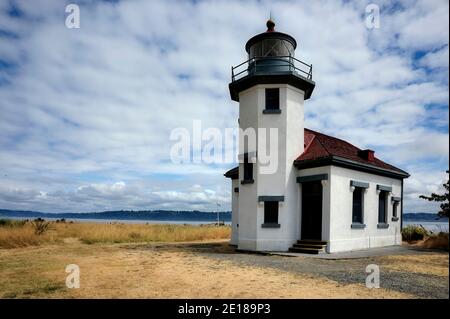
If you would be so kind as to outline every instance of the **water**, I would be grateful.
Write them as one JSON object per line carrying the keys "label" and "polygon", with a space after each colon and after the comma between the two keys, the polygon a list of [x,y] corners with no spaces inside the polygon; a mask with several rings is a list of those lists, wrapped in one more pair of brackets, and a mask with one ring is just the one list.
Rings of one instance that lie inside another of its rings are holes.
{"label": "water", "polygon": [[[112,223],[135,224],[170,224],[183,225],[183,224],[192,225],[213,224],[217,221],[207,220],[202,221],[182,220],[150,220],[128,219],[87,219],[69,218],[65,218],[66,222],[70,222],[70,221],[82,223],[103,223],[107,224]],[[6,219],[21,220],[32,220],[38,217],[1,217]],[[54,221],[62,219],[60,218],[49,218],[45,217],[44,219],[47,221]],[[225,222],[221,220],[221,224],[223,222],[227,225],[231,225],[231,221],[225,221]]]}
{"label": "water", "polygon": [[448,222],[428,221],[422,221],[418,220],[420,221],[404,221],[403,223],[403,227],[405,227],[408,225],[415,225],[422,226],[426,229],[435,233],[438,232],[449,232],[449,224]]}
{"label": "water", "polygon": [[[66,222],[74,221],[72,222],[89,223],[112,223],[135,224],[175,224],[179,225],[186,224],[191,225],[212,224],[216,222],[211,220],[196,221],[188,220],[150,220],[128,219],[88,219],[66,218]],[[422,221],[403,221],[403,227],[410,225],[421,225],[426,229],[433,232],[449,232],[449,222],[431,221]],[[27,219],[31,220],[37,217],[1,217],[5,218],[17,220],[22,220]],[[47,218],[46,216],[45,220],[51,221],[55,221],[61,218]],[[225,225],[231,225],[231,221],[225,221]]]}

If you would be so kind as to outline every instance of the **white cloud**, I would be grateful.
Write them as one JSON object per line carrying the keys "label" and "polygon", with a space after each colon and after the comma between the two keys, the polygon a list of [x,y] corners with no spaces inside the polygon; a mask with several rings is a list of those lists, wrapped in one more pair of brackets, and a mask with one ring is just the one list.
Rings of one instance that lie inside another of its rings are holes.
{"label": "white cloud", "polygon": [[445,191],[443,185],[449,177],[444,171],[429,169],[421,167],[410,167],[411,177],[405,180],[404,187],[405,187],[404,202],[406,209],[413,207],[415,212],[427,212],[431,211],[436,212],[440,210],[439,205],[441,203],[431,202],[419,198],[420,195],[424,195],[428,196],[432,193],[436,193],[443,194]]}
{"label": "white cloud", "polygon": [[[406,187],[422,187],[424,192],[438,181],[448,165],[448,54],[448,1],[402,1],[396,6],[381,1],[381,29],[367,30],[364,23],[364,3],[313,1],[245,1],[186,2],[134,1],[81,3],[81,29],[68,29],[64,25],[64,3],[43,0],[38,6],[29,0],[15,4],[22,14],[19,18],[10,16],[5,2],[0,8],[0,174],[0,207],[56,211],[86,211],[124,208],[215,209],[215,201],[223,202],[223,209],[229,209],[230,184],[222,175],[229,165],[175,164],[170,163],[170,130],[177,127],[191,128],[193,119],[202,119],[202,127],[236,127],[237,105],[230,100],[227,85],[230,80],[230,67],[246,59],[244,44],[254,34],[263,31],[269,10],[273,8],[278,30],[292,34],[298,41],[297,57],[314,65],[314,78],[317,84],[313,97],[305,103],[306,126],[347,139],[358,146],[372,146],[381,157],[404,168],[419,165],[421,174],[415,168]],[[431,211],[435,207],[425,203],[419,210]],[[407,209],[413,211],[419,209],[413,200]],[[420,60],[414,59],[416,50],[422,52]]]}
{"label": "white cloud", "polygon": [[443,68],[448,70],[449,64],[449,49],[448,45],[443,48],[437,51],[433,51],[428,53],[420,60],[420,64],[429,68],[434,69],[439,68]]}

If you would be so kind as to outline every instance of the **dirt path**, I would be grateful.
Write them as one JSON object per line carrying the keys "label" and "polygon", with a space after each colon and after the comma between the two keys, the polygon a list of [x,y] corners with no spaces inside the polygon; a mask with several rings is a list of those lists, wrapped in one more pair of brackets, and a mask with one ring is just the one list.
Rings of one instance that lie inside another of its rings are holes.
{"label": "dirt path", "polygon": [[[377,289],[366,289],[364,268],[360,271],[362,276],[354,276],[353,264],[345,271],[346,265],[335,261],[320,261],[316,259],[258,255],[237,253],[225,243],[217,242],[213,243],[126,245],[85,245],[75,241],[60,245],[4,250],[0,250],[0,297],[7,298],[195,298],[414,298],[423,297],[412,289],[398,289],[390,287]],[[437,254],[431,258],[425,257],[420,260],[409,260],[407,256],[399,256],[386,259],[385,267],[391,272],[397,272],[399,265],[410,264],[402,273],[435,276],[447,282],[446,294],[448,298],[448,254]],[[66,289],[65,284],[65,268],[67,264],[77,264],[80,268],[81,289]],[[329,274],[334,266],[336,273],[343,272],[352,275],[355,280],[343,280],[337,276],[333,277]],[[413,264],[428,261],[435,266],[428,271],[426,266],[413,268]]]}

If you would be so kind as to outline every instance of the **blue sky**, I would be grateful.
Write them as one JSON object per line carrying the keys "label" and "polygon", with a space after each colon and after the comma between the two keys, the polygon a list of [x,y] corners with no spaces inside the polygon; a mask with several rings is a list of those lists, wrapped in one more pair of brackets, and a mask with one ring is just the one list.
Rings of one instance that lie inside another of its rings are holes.
{"label": "blue sky", "polygon": [[[37,210],[53,212],[71,211],[78,212],[114,209],[190,209],[213,210],[217,201],[227,210],[230,206],[230,185],[222,173],[233,165],[175,164],[170,161],[170,131],[178,127],[192,128],[192,120],[202,120],[202,127],[237,127],[238,105],[229,98],[230,67],[246,60],[245,43],[252,35],[265,31],[265,22],[271,9],[279,31],[291,34],[299,42],[296,57],[313,64],[316,88],[312,98],[305,103],[305,123],[306,127],[345,139],[362,148],[373,148],[378,157],[410,172],[412,176],[405,181],[405,212],[434,212],[437,205],[417,199],[419,194],[439,191],[448,167],[448,51],[449,4],[447,0],[406,1],[370,1],[381,6],[380,29],[366,29],[365,8],[369,2],[357,1],[118,1],[1,1],[0,9],[0,208]],[[65,5],[78,2],[81,13],[81,29],[65,28]]]}

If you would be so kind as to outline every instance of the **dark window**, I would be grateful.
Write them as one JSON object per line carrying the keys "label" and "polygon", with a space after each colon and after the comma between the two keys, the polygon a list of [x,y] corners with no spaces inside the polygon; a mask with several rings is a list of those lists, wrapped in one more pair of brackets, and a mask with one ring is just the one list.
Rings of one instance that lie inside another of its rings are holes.
{"label": "dark window", "polygon": [[244,180],[252,180],[253,178],[253,163],[249,162],[249,160],[248,156],[245,156],[244,161]]}
{"label": "dark window", "polygon": [[279,205],[278,201],[267,201],[265,202],[264,203],[264,223],[267,224],[277,224],[278,222],[278,211]]}
{"label": "dark window", "polygon": [[354,191],[353,192],[353,202],[352,221],[354,223],[363,223],[363,188],[359,187],[355,187]]}
{"label": "dark window", "polygon": [[270,110],[278,110],[279,108],[279,88],[271,88],[265,90],[266,100],[265,109]]}
{"label": "dark window", "polygon": [[379,198],[379,207],[378,212],[379,210],[378,217],[378,222],[381,223],[386,223],[386,201],[387,193],[384,191],[380,191]]}
{"label": "dark window", "polygon": [[393,216],[394,218],[398,217],[398,206],[399,202],[398,201],[394,201],[393,206]]}

